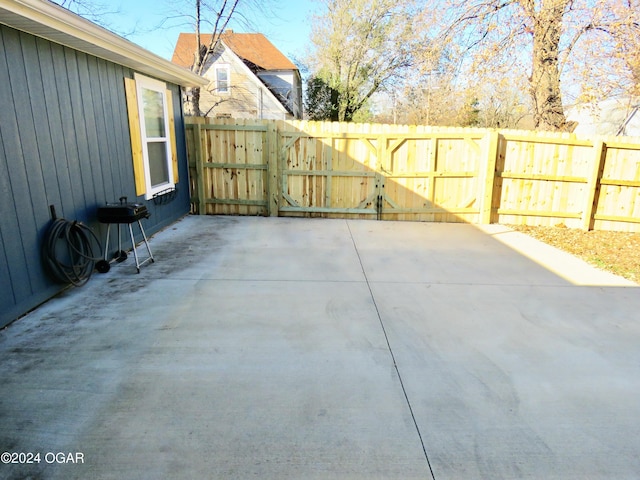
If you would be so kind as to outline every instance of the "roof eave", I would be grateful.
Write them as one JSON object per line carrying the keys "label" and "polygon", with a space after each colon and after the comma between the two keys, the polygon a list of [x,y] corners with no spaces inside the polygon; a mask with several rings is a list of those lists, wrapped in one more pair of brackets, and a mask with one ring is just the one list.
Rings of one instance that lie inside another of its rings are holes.
{"label": "roof eave", "polygon": [[19,30],[115,63],[126,66],[140,72],[178,85],[190,87],[204,86],[208,84],[208,80],[151,52],[53,3],[39,0],[0,0],[0,23]]}

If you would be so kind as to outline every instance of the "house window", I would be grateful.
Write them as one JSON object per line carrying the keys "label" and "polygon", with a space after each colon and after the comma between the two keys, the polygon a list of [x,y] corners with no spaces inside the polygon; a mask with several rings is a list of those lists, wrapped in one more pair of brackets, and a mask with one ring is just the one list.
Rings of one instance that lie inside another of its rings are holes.
{"label": "house window", "polygon": [[[174,187],[178,180],[173,133],[173,118],[170,93],[165,83],[135,73],[134,80],[126,79],[129,86],[127,91],[134,166],[136,185],[136,193],[140,195],[144,194],[146,199],[152,199],[153,195]],[[137,115],[132,115],[132,110],[137,110]]]}
{"label": "house window", "polygon": [[228,94],[230,91],[230,69],[228,65],[218,65],[215,67],[216,83],[216,92],[219,94]]}

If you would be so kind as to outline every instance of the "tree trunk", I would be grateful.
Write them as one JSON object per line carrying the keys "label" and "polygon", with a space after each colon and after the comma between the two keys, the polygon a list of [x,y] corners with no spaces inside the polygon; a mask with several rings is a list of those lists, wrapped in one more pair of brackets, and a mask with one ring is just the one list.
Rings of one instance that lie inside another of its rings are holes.
{"label": "tree trunk", "polygon": [[340,96],[338,90],[334,88],[330,88],[330,116],[329,121],[340,121],[339,112],[339,106]]}
{"label": "tree trunk", "polygon": [[187,116],[201,116],[200,105],[200,87],[189,87],[185,89],[185,99],[183,103],[184,113]]}
{"label": "tree trunk", "polygon": [[566,127],[566,119],[563,108],[560,85],[559,58],[559,47],[561,31],[561,24],[564,11],[565,1],[551,0],[543,3],[542,7],[534,20],[533,63],[530,81],[530,92],[532,97],[534,109],[534,123],[536,129],[545,130],[563,131]]}

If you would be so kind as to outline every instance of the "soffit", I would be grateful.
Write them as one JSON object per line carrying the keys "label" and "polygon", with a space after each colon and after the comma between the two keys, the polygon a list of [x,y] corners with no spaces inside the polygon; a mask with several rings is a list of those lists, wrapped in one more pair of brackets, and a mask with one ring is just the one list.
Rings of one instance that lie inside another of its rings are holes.
{"label": "soffit", "polygon": [[0,23],[16,29],[109,61],[129,67],[136,71],[182,86],[202,86],[208,84],[208,80],[182,67],[162,58],[131,42],[51,2],[39,0],[0,0]]}

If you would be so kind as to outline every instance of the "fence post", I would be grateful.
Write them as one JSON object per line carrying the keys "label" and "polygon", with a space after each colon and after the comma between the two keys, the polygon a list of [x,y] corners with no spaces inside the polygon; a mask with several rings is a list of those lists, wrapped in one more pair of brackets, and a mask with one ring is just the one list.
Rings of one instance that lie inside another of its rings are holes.
{"label": "fence post", "polygon": [[267,183],[268,205],[268,216],[279,216],[279,211],[280,185],[278,171],[279,160],[278,147],[278,130],[276,121],[269,121],[267,124],[266,140],[267,146]]}
{"label": "fence post", "polygon": [[582,222],[582,228],[587,231],[592,230],[595,222],[595,214],[599,201],[601,186],[600,182],[603,174],[607,148],[605,143],[601,140],[594,141],[592,157],[592,168],[591,173],[588,179],[585,205],[583,209]]}
{"label": "fence post", "polygon": [[202,147],[202,140],[200,124],[193,124],[195,148],[195,152],[196,172],[197,178],[196,182],[198,195],[198,215],[206,215],[206,207],[204,181],[205,181],[203,172],[204,170],[203,165],[204,161]]}
{"label": "fence post", "polygon": [[496,165],[498,152],[499,136],[498,131],[493,130],[488,133],[484,140],[483,159],[485,163],[485,167],[482,184],[479,186],[482,197],[480,203],[480,224],[490,224],[492,221],[492,207],[494,187],[495,185]]}

